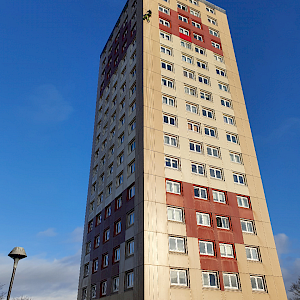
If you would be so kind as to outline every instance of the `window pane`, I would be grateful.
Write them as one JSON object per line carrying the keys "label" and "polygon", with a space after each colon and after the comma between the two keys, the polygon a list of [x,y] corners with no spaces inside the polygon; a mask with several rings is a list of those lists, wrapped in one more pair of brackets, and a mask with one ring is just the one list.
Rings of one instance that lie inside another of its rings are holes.
{"label": "window pane", "polygon": [[215,274],[209,274],[210,282],[210,286],[216,286],[217,285],[216,282],[216,278]]}
{"label": "window pane", "polygon": [[177,284],[177,272],[172,270],[171,270],[170,274],[171,280],[171,284]]}
{"label": "window pane", "polygon": [[179,274],[179,283],[183,285],[186,285],[187,284],[186,279],[186,272],[182,271],[180,271]]}
{"label": "window pane", "polygon": [[176,249],[176,242],[174,238],[169,238],[169,249],[173,251],[177,250]]}
{"label": "window pane", "polygon": [[177,243],[178,251],[183,252],[185,252],[184,241],[184,239],[177,239]]}

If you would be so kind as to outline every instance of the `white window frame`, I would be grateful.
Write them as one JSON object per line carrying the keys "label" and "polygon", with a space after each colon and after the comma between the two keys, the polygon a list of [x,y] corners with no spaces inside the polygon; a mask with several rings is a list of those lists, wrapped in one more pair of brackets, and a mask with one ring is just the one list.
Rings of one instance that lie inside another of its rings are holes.
{"label": "white window frame", "polygon": [[159,24],[166,26],[166,27],[170,28],[170,22],[164,19],[160,18],[159,19]]}
{"label": "white window frame", "polygon": [[190,31],[189,30],[182,27],[179,27],[179,33],[181,33],[185,35],[190,36]]}
{"label": "white window frame", "polygon": [[193,57],[185,54],[182,54],[182,61],[187,62],[185,63],[193,64]]}
{"label": "white window frame", "polygon": [[223,77],[227,77],[226,72],[226,70],[216,67],[216,74],[222,76]]}
{"label": "white window frame", "polygon": [[219,37],[219,32],[218,31],[211,28],[209,28],[209,34],[210,34],[216,37]]}
{"label": "white window frame", "polygon": [[[210,214],[206,213],[204,213],[196,212],[196,218],[198,227],[199,226],[211,227],[211,219]],[[202,223],[201,221],[202,219]]]}
{"label": "white window frame", "polygon": [[194,26],[196,28],[201,29],[201,24],[192,20],[191,22],[192,26]]}
{"label": "white window frame", "polygon": [[244,174],[236,173],[234,171],[233,176],[233,180],[235,184],[246,185],[246,178]]}
{"label": "white window frame", "polygon": [[177,3],[177,8],[181,9],[187,12],[188,10],[187,11],[187,6],[184,5],[180,3]]}
{"label": "white window frame", "polygon": [[178,147],[178,138],[179,140],[178,136],[174,136],[169,134],[164,134],[164,144],[169,146]]}
{"label": "white window frame", "polygon": [[191,43],[184,40],[181,40],[181,46],[190,50],[192,49],[192,44]]}
{"label": "white window frame", "polygon": [[[253,247],[247,246],[245,247],[247,260],[254,261],[255,261],[259,262],[260,260],[260,256],[258,247]],[[256,253],[255,255],[253,254]]]}
{"label": "white window frame", "polygon": [[197,153],[203,153],[203,149],[202,151],[203,146],[202,143],[190,140],[189,143],[189,150]]}
{"label": "white window frame", "polygon": [[211,41],[211,45],[215,48],[217,49],[221,49],[221,45],[220,44],[213,41]]}
{"label": "white window frame", "polygon": [[179,194],[181,194],[181,184],[178,182],[167,180],[166,181],[166,191],[170,193]]}
{"label": "white window frame", "polygon": [[209,145],[207,145],[206,148],[207,155],[213,157],[220,158],[220,149],[217,147]]}
{"label": "white window frame", "polygon": [[184,88],[184,92],[189,95],[196,97],[197,97],[197,89],[194,87],[189,86],[185,85]]}
{"label": "white window frame", "polygon": [[194,81],[195,75],[194,71],[191,71],[187,69],[183,69],[183,76],[188,77],[186,78],[193,79]]}
{"label": "white window frame", "polygon": [[114,277],[112,281],[113,281],[112,284],[112,292],[114,293],[119,291],[119,285],[120,279],[119,281],[119,276],[115,277]]}
{"label": "white window frame", "polygon": [[[199,251],[200,255],[213,256],[215,256],[214,247],[214,243],[212,242],[199,240]],[[204,246],[204,252],[201,252],[201,245]],[[212,251],[213,252],[209,252],[208,249],[209,245],[211,247]]]}
{"label": "white window frame", "polygon": [[135,250],[134,249],[134,239],[132,239],[127,241],[126,242],[126,255],[127,257],[130,256],[134,255]]}
{"label": "white window frame", "polygon": [[130,187],[128,194],[129,195],[129,199],[130,199],[135,196],[135,185],[134,185]]}
{"label": "white window frame", "polygon": [[[265,282],[264,278],[265,277],[261,276],[250,275],[250,279],[253,292],[254,291],[266,291]],[[262,288],[259,288],[259,281],[261,282]],[[256,285],[254,286],[253,287],[253,282]]]}
{"label": "white window frame", "polygon": [[175,98],[165,95],[162,95],[162,103],[167,105],[175,107],[176,105]]}
{"label": "white window frame", "polygon": [[201,60],[197,60],[197,67],[207,70],[208,69],[208,65],[207,62],[205,62]]}
{"label": "white window frame", "polygon": [[244,196],[237,195],[236,198],[237,196],[237,201],[238,207],[249,208],[250,208],[249,202],[249,198]]}
{"label": "white window frame", "polygon": [[190,9],[190,14],[196,17],[200,18],[200,12],[193,9]]}
{"label": "white window frame", "polygon": [[206,55],[206,50],[204,48],[197,46],[195,46],[195,52],[198,53],[202,55]]}
{"label": "white window frame", "polygon": [[160,31],[160,38],[170,41],[171,41],[171,34],[167,33],[163,31]]}
{"label": "white window frame", "polygon": [[167,124],[173,126],[177,126],[177,120],[176,116],[165,114],[163,114],[163,124]]}
{"label": "white window frame", "polygon": [[160,47],[161,53],[162,53],[172,56],[172,48],[168,47],[164,45],[160,45]]}
{"label": "white window frame", "polygon": [[217,20],[208,16],[207,15],[208,22],[212,24],[213,25],[218,26]]}
{"label": "white window frame", "polygon": [[[255,230],[254,221],[242,219],[240,220],[241,224],[241,228],[243,233],[255,234]],[[242,228],[245,227],[245,229]],[[243,225],[244,223],[244,227]]]}
{"label": "white window frame", "polygon": [[180,159],[175,157],[165,156],[165,167],[170,168],[175,170],[179,170],[180,168]]}
{"label": "white window frame", "polygon": [[199,106],[197,104],[189,103],[191,102],[186,102],[186,111],[196,114],[198,114],[198,112]]}
{"label": "white window frame", "polygon": [[[204,200],[208,200],[207,189],[201,187],[195,186],[194,187],[194,196],[195,198]],[[196,192],[197,190],[197,194],[200,196],[196,196]]]}
{"label": "white window frame", "polygon": [[194,32],[193,35],[194,39],[198,40],[199,41],[203,42],[203,36],[198,34]]}
{"label": "white window frame", "polygon": [[242,158],[240,153],[238,153],[230,151],[229,153],[230,157],[230,161],[238,164],[242,164]]}
{"label": "white window frame", "polygon": [[174,81],[173,79],[165,78],[167,77],[162,77],[161,80],[163,86],[174,89]]}
{"label": "white window frame", "polygon": [[222,168],[212,167],[210,165],[209,170],[210,178],[221,180],[223,180],[223,172]]}
{"label": "white window frame", "polygon": [[128,272],[126,274],[126,289],[130,289],[133,288],[134,284],[134,272],[132,271]]}
{"label": "white window frame", "polygon": [[[238,290],[239,288],[239,281],[238,274],[234,273],[223,273],[223,277],[224,287],[225,289]],[[224,278],[228,278],[228,281],[229,285],[226,285],[226,279]]]}
{"label": "white window frame", "polygon": [[169,207],[168,205],[167,210],[167,215],[168,221],[171,221],[183,223],[183,209],[181,208],[173,207]]}
{"label": "white window frame", "polygon": [[[181,237],[179,237],[169,236],[169,251],[171,252],[186,253],[186,245],[185,238]],[[171,241],[174,241],[174,245],[176,247],[171,249]],[[183,246],[183,249],[180,247]]]}
{"label": "white window frame", "polygon": [[219,245],[220,249],[220,253],[221,257],[232,258],[234,258],[234,252],[233,245],[229,244],[221,243]]}
{"label": "white window frame", "polygon": [[225,83],[219,82],[218,83],[219,90],[227,92],[229,92],[229,85]]}
{"label": "white window frame", "polygon": [[[188,123],[188,130],[198,133],[200,133],[200,123],[198,123],[191,121],[188,120],[187,125]],[[189,128],[190,126],[191,128],[191,129]]]}
{"label": "white window frame", "polygon": [[186,23],[188,23],[188,18],[185,17],[185,16],[178,14],[178,19],[183,22]]}
{"label": "white window frame", "polygon": [[204,133],[207,137],[208,136],[212,137],[217,138],[217,132],[216,128],[210,127],[205,125],[204,128]]}
{"label": "white window frame", "polygon": [[[219,288],[219,283],[218,272],[203,271],[202,274],[202,279],[203,287],[208,288]],[[211,285],[211,278],[214,277],[214,282],[215,280],[216,285]]]}
{"label": "white window frame", "polygon": [[198,81],[201,83],[208,85],[210,85],[210,78],[207,76],[200,74],[198,74]]}
{"label": "white window frame", "polygon": [[226,98],[221,98],[221,105],[228,108],[232,108],[232,105],[231,100],[225,99]]}
{"label": "white window frame", "polygon": [[200,98],[205,100],[208,101],[212,101],[212,94],[209,92],[201,90],[200,93]]}
{"label": "white window frame", "polygon": [[169,15],[170,13],[170,9],[160,5],[158,5],[158,10],[161,12]]}
{"label": "white window frame", "polygon": [[191,171],[193,174],[202,175],[200,176],[205,176],[205,165],[203,164],[192,162],[191,163]]}
{"label": "white window frame", "polygon": [[235,120],[233,116],[223,114],[223,119],[225,124],[226,122],[226,124],[235,126]]}
{"label": "white window frame", "polygon": [[[179,286],[188,286],[187,274],[187,270],[171,269],[170,270],[170,283],[172,287],[172,285]],[[174,279],[175,275],[177,279],[176,282],[172,282],[172,276]],[[181,279],[183,279],[183,283],[180,282]]]}
{"label": "white window frame", "polygon": [[214,202],[226,204],[226,196],[224,192],[213,190],[212,192],[213,194],[213,198]]}
{"label": "white window frame", "polygon": [[96,290],[97,292],[96,287],[97,287],[96,284],[92,284],[94,285],[91,285],[91,298],[94,299],[96,298]]}
{"label": "white window frame", "polygon": [[207,107],[202,107],[202,116],[207,118],[214,119],[214,111],[213,109],[205,108]]}
{"label": "white window frame", "polygon": [[[230,230],[230,224],[229,217],[220,216],[216,216],[216,224],[217,228],[221,229]],[[219,227],[218,224],[217,219],[219,218],[221,221],[221,225],[223,226]]]}
{"label": "white window frame", "polygon": [[228,132],[226,132],[226,138],[228,142],[231,142],[235,144],[238,144],[238,136],[235,134]]}

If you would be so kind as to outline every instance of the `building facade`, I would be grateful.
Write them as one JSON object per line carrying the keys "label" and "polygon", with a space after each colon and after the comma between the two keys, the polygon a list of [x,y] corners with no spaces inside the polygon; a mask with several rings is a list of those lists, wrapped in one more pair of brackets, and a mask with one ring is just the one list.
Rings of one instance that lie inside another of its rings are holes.
{"label": "building facade", "polygon": [[101,55],[95,117],[94,133],[79,282],[78,300],[97,299],[171,300],[226,299],[263,299],[282,300],[287,299],[267,208],[227,19],[225,10],[203,0],[128,0]]}

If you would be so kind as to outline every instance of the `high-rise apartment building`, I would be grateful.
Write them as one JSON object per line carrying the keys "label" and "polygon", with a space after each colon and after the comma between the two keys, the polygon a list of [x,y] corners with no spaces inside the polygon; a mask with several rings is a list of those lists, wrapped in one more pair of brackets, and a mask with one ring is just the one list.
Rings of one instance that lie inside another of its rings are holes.
{"label": "high-rise apartment building", "polygon": [[95,122],[78,294],[78,300],[97,299],[172,300],[221,299],[282,300],[287,299],[273,236],[239,76],[225,10],[203,0],[128,0],[101,55],[95,118]]}

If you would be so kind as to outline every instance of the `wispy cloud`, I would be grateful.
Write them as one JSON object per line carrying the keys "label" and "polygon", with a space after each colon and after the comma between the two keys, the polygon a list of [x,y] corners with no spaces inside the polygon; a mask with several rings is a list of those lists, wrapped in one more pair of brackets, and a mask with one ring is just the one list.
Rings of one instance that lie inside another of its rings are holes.
{"label": "wispy cloud", "polygon": [[275,241],[278,254],[279,255],[287,253],[290,251],[290,242],[289,237],[285,234],[284,233],[280,233],[280,234],[275,235]]}
{"label": "wispy cloud", "polygon": [[[12,297],[19,297],[23,295],[26,295],[34,300],[72,300],[76,299],[78,282],[80,257],[80,252],[57,260],[48,260],[37,256],[35,257],[29,257],[21,261],[18,266],[13,288]],[[12,268],[12,261],[8,256],[0,254],[0,263],[1,267],[0,278],[0,282],[5,284],[5,290],[8,286]]]}
{"label": "wispy cloud", "polygon": [[41,123],[55,123],[65,121],[69,117],[73,110],[72,106],[67,102],[59,91],[54,85],[50,84],[44,84],[35,89],[32,94],[28,98],[28,104],[23,107],[19,108],[21,113],[26,117],[31,120]]}
{"label": "wispy cloud", "polygon": [[67,241],[67,242],[74,243],[81,243],[83,239],[83,227],[78,227],[76,228],[71,232],[70,237]]}
{"label": "wispy cloud", "polygon": [[55,233],[55,228],[48,228],[47,230],[39,232],[37,235],[39,237],[53,237],[57,235],[56,231]]}

